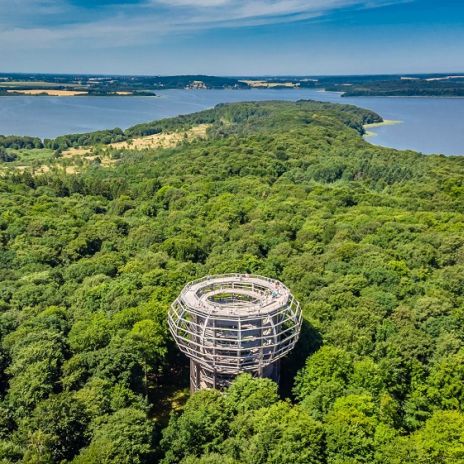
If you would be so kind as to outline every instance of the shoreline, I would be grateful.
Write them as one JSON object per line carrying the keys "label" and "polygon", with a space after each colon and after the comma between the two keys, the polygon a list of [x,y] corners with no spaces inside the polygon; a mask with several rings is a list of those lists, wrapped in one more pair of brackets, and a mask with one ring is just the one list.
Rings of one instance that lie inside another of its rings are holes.
{"label": "shoreline", "polygon": [[374,123],[363,125],[364,131],[365,129],[365,135],[364,133],[363,138],[374,137],[378,135],[378,133],[370,130],[368,129],[374,129],[379,127],[390,126],[400,124],[404,123],[402,122],[404,121],[396,120],[385,120],[382,122],[378,123]]}

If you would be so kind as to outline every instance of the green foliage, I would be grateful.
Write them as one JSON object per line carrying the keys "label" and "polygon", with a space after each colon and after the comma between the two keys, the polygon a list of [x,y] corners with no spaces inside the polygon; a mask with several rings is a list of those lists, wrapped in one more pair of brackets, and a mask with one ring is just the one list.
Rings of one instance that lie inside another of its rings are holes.
{"label": "green foliage", "polygon": [[237,378],[225,394],[225,399],[226,407],[235,414],[242,413],[268,407],[277,402],[278,398],[277,385],[269,379],[254,379],[248,374],[243,374]]}
{"label": "green foliage", "polygon": [[[31,417],[24,418],[19,424],[18,434],[24,437],[25,445],[28,450],[25,455],[25,462],[31,462],[39,458],[44,454],[49,455],[52,462],[60,462],[66,459],[72,459],[87,442],[87,431],[88,417],[81,404],[74,396],[68,393],[64,393],[57,395],[53,395],[38,404]],[[43,445],[38,454],[36,447],[30,445],[40,439]]]}
{"label": "green foliage", "polygon": [[117,462],[123,464],[138,464],[144,461],[152,448],[151,444],[152,440],[153,426],[142,411],[135,409],[128,408],[119,410],[104,421],[96,431],[89,446],[82,451],[80,455],[73,460],[73,463],[78,464],[104,463]]}
{"label": "green foliage", "polygon": [[65,346],[64,333],[67,327],[66,316],[62,309],[51,307],[39,313],[36,317],[32,318],[15,331],[10,333],[4,340],[4,345],[8,352],[11,359],[11,363],[6,370],[7,375],[11,377],[7,394],[7,399],[13,408],[18,418],[26,415],[36,406],[38,402],[54,392],[56,384],[59,379],[61,365],[64,359]]}
{"label": "green foliage", "polygon": [[399,77],[376,81],[371,81],[355,83],[348,88],[342,84],[333,84],[328,86],[325,90],[344,92],[343,96],[443,96],[453,96],[455,97],[464,96],[464,83],[463,79],[448,79],[436,80],[438,79],[429,80],[421,78],[409,79],[400,79]]}
{"label": "green foliage", "polygon": [[40,138],[35,137],[21,136],[14,136],[12,135],[8,136],[0,135],[0,148],[23,149],[43,148],[43,144]]}
{"label": "green foliage", "polygon": [[186,458],[181,461],[182,464],[237,464],[237,461],[229,456],[219,454],[215,453],[207,454],[198,457],[194,456],[190,456]]}
{"label": "green foliage", "polygon": [[224,400],[222,396],[218,391],[212,390],[203,390],[189,399],[181,416],[173,416],[168,427],[163,432],[163,438],[160,444],[166,451],[163,463],[166,464],[178,462],[188,455],[198,456],[205,452],[213,451],[217,450],[219,446],[225,438],[225,433],[228,427],[228,414],[225,408]]}
{"label": "green foliage", "polygon": [[307,360],[305,368],[299,372],[296,378],[295,391],[295,395],[315,417],[320,418],[327,413],[332,405],[333,401],[344,392],[349,378],[352,367],[352,358],[349,354],[342,350],[334,347],[327,346],[322,348]]}
{"label": "green foliage", "polygon": [[248,375],[239,376],[225,393],[207,390],[196,393],[188,401],[182,415],[172,417],[168,427],[164,430],[161,444],[165,451],[164,462],[193,462],[217,462],[220,458],[225,461],[250,464],[273,463],[324,463],[324,432],[321,424],[314,420],[301,408],[279,400],[276,394],[276,385],[268,379],[254,379]]}
{"label": "green foliage", "polygon": [[[442,463],[460,462],[460,419],[463,407],[464,285],[464,158],[429,156],[372,146],[361,139],[363,123],[381,120],[377,114],[350,106],[303,101],[295,103],[271,102],[222,105],[202,113],[136,126],[122,136],[186,129],[200,123],[210,124],[207,138],[165,150],[125,151],[114,167],[95,166],[73,176],[57,170],[39,174],[7,172],[0,180],[0,461],[13,462],[126,462],[249,463]],[[282,394],[289,394],[293,382],[294,403],[280,401],[274,383],[240,376],[227,392],[202,392],[191,397],[184,409],[173,398],[187,386],[185,359],[176,350],[166,328],[166,310],[187,280],[218,272],[255,272],[284,280],[302,304],[305,318],[301,340],[291,357],[282,361]],[[158,432],[171,407],[176,411],[159,439]],[[85,143],[99,142],[110,133],[85,136]],[[155,433],[151,416],[160,416]],[[65,144],[82,143],[71,137]]]}
{"label": "green foliage", "polygon": [[456,411],[437,411],[426,423],[423,429],[417,432],[411,438],[412,444],[417,454],[417,462],[421,464],[435,463],[440,464],[452,464],[464,460],[464,415]]}
{"label": "green foliage", "polygon": [[259,409],[255,413],[237,416],[231,426],[230,437],[223,446],[242,462],[248,464],[289,464],[293,463],[300,464],[306,463],[311,464],[319,464],[324,462],[324,450],[325,444],[323,427],[298,406],[293,407],[288,403],[280,401],[269,407]]}
{"label": "green foliage", "polygon": [[124,132],[118,128],[110,130],[98,131],[89,133],[75,134],[60,136],[53,140],[46,139],[44,143],[45,148],[56,150],[64,150],[68,148],[93,145],[102,144],[108,144],[125,140]]}
{"label": "green foliage", "polygon": [[163,462],[203,463],[216,462],[221,459],[227,462],[249,464],[284,464],[297,463],[318,464],[324,462],[324,431],[322,425],[309,416],[303,409],[278,399],[275,384],[268,379],[254,379],[249,375],[245,374],[238,377],[226,392],[222,393],[207,390],[198,392],[189,399],[181,416],[172,416],[168,427],[164,430],[161,444],[166,452]]}
{"label": "green foliage", "polygon": [[0,161],[3,162],[7,162],[5,163],[16,161],[18,158],[17,154],[9,152],[8,152],[4,149],[0,147]]}
{"label": "green foliage", "polygon": [[432,367],[428,381],[429,386],[428,395],[434,405],[440,409],[448,409],[464,411],[464,350],[462,349],[457,353],[445,357]]}
{"label": "green foliage", "polygon": [[376,446],[375,441],[378,423],[376,411],[376,407],[370,395],[348,395],[348,396],[337,398],[332,409],[326,418],[327,448],[328,463],[338,464],[345,463],[370,463],[374,462]]}

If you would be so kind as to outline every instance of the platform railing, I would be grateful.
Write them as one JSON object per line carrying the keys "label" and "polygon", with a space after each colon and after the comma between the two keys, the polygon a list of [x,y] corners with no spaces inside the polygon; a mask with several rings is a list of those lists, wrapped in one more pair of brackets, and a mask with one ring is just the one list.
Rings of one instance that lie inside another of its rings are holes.
{"label": "platform railing", "polygon": [[[236,375],[242,372],[256,373],[284,357],[296,344],[302,324],[302,314],[300,306],[285,285],[273,279],[257,275],[223,274],[216,276],[207,276],[189,283],[171,306],[168,317],[169,328],[180,349],[195,363],[210,372],[227,375]],[[214,305],[215,301],[208,301],[207,308],[203,304],[208,296],[220,296],[223,291],[225,300],[217,304],[220,311],[210,311],[210,305]],[[239,297],[256,297],[258,305],[246,301],[234,302],[226,299],[235,292]]]}

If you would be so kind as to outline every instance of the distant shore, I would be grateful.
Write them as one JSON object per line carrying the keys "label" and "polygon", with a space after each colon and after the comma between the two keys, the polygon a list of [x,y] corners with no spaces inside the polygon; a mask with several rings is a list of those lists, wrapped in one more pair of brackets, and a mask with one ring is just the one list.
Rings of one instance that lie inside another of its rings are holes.
{"label": "distant shore", "polygon": [[157,96],[156,93],[129,91],[120,91],[96,93],[90,93],[87,91],[52,89],[7,89],[6,93],[0,94],[0,96],[7,97],[21,96],[48,97],[80,97],[84,96],[91,97],[135,97],[139,96],[148,97],[153,97]]}
{"label": "distant shore", "polygon": [[325,91],[336,94],[340,94],[344,98],[389,98],[393,99],[397,98],[426,99],[456,99],[460,100],[464,99],[464,96],[457,96],[435,95],[349,95],[344,92],[334,91]]}

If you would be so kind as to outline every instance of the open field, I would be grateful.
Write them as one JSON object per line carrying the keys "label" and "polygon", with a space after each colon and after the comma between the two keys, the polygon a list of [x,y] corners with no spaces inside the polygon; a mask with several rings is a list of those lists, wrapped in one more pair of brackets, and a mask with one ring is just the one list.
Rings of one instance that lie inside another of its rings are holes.
{"label": "open field", "polygon": [[22,172],[31,170],[36,174],[42,174],[50,172],[51,168],[62,170],[68,174],[74,174],[80,172],[88,165],[96,163],[103,167],[115,166],[120,160],[112,155],[115,150],[150,150],[173,148],[184,142],[191,142],[198,139],[205,139],[209,128],[211,124],[199,124],[188,130],[160,133],[148,136],[135,138],[131,140],[107,145],[70,148],[62,152],[57,158],[54,151],[48,148],[36,149],[7,150],[18,156],[17,160],[6,163],[0,163],[0,174],[12,169]]}
{"label": "open field", "polygon": [[186,131],[165,133],[161,133],[143,137],[133,139],[129,141],[115,143],[108,145],[112,148],[121,149],[137,149],[135,150],[158,148],[172,148],[184,141],[190,141],[201,138],[205,138],[207,131],[210,126],[209,124],[201,124]]}
{"label": "open field", "polygon": [[[172,148],[185,141],[190,142],[196,139],[202,139],[206,138],[207,131],[210,126],[209,124],[200,124],[186,131],[160,133],[142,137],[135,138],[131,140],[109,144],[108,148],[119,150],[135,150]],[[77,148],[70,148],[62,152],[62,159],[68,159],[79,158],[83,157],[89,160],[93,159],[92,158],[93,147],[81,147]]]}
{"label": "open field", "polygon": [[19,149],[21,150],[8,149],[7,152],[17,156],[16,160],[9,162],[0,162],[0,175],[10,169],[21,171],[21,172],[32,168],[34,171],[38,168],[39,172],[48,172],[50,164],[54,163],[54,151],[46,148],[34,148],[32,149]]}
{"label": "open field", "polygon": [[48,89],[32,89],[24,90],[12,89],[6,91],[10,94],[18,94],[37,96],[37,95],[58,96],[71,96],[86,95],[89,93],[86,91],[62,90]]}
{"label": "open field", "polygon": [[45,174],[55,170],[68,174],[75,174],[80,172],[91,164],[98,162],[101,166],[108,167],[115,164],[117,160],[112,159],[109,153],[101,153],[95,154],[93,149],[74,149],[68,150],[67,156],[57,157],[54,156],[54,151],[50,149],[45,148],[43,149],[8,150],[18,155],[18,159],[12,162],[4,163],[0,163],[0,176],[12,170],[21,172],[30,171],[35,175],[40,174]]}
{"label": "open field", "polygon": [[71,158],[83,156],[87,155],[92,151],[92,147],[83,147],[81,148],[70,148],[62,153],[62,158],[66,159],[67,158]]}

